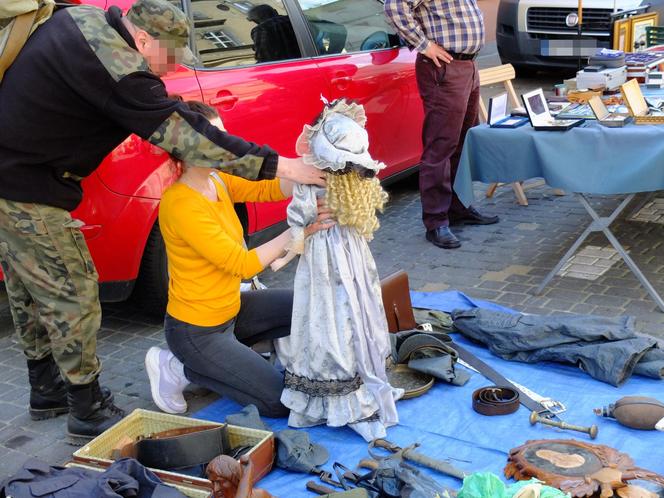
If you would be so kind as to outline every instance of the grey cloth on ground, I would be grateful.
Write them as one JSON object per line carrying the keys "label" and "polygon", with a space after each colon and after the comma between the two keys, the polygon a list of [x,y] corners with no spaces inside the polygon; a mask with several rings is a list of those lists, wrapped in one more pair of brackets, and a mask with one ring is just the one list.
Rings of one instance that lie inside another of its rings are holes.
{"label": "grey cloth on ground", "polygon": [[407,363],[409,368],[431,375],[438,379],[460,386],[467,383],[471,374],[462,368],[457,368],[456,363],[458,356],[457,352],[450,345],[451,339],[447,334],[435,332],[424,332],[416,329],[390,334],[393,360],[397,363]]}
{"label": "grey cloth on ground", "polygon": [[606,317],[586,315],[547,316],[514,314],[477,308],[468,310],[455,310],[452,314],[455,326],[464,336],[487,345],[492,352],[503,359],[532,363],[551,361],[577,365],[592,377],[615,386],[622,385],[633,373],[659,379],[664,378],[664,351],[658,348],[656,339],[637,335],[634,326],[634,319],[628,316]]}
{"label": "grey cloth on ground", "polygon": [[420,308],[413,308],[415,319],[418,324],[422,324],[427,323],[431,325],[434,331],[439,332],[454,332],[453,320],[449,314],[442,311]]}
{"label": "grey cloth on ground", "polygon": [[329,457],[328,451],[322,446],[311,442],[309,438],[309,434],[305,431],[287,429],[276,432],[274,437],[277,441],[277,455],[276,464],[280,468],[295,472],[301,472],[310,473],[328,461]]}
{"label": "grey cloth on ground", "polygon": [[134,459],[125,458],[113,462],[109,468],[102,472],[98,472],[77,467],[67,468],[51,466],[37,459],[29,459],[18,472],[0,484],[0,496],[10,496],[14,498],[91,498],[186,498],[183,494],[173,487],[165,484],[152,472]]}
{"label": "grey cloth on ground", "polygon": [[238,413],[228,415],[225,420],[226,423],[232,425],[250,428],[259,430],[270,431],[270,429],[262,420],[256,406],[252,404],[246,406]]}
{"label": "grey cloth on ground", "polygon": [[412,498],[424,498],[449,496],[450,491],[420,469],[405,462],[400,453],[378,460],[378,468],[374,471],[369,483],[381,492],[378,496],[398,496]]}
{"label": "grey cloth on ground", "polygon": [[[283,469],[295,472],[311,472],[321,465],[325,464],[329,458],[329,454],[324,446],[311,442],[308,432],[287,429],[273,433],[277,442],[276,465]],[[224,421],[228,424],[256,429],[270,431],[269,427],[261,420],[257,407],[251,404],[246,406],[238,413],[228,415]]]}

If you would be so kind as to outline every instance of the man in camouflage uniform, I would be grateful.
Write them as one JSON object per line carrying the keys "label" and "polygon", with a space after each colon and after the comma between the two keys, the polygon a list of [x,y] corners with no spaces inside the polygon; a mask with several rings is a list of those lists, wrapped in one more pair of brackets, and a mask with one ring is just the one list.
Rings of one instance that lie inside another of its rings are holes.
{"label": "man in camouflage uniform", "polygon": [[169,98],[159,76],[176,68],[178,64],[191,58],[188,42],[191,24],[183,13],[166,0],[138,0],[123,18],[120,9],[113,7],[107,12],[92,6],[71,6],[58,11],[32,35],[0,83],[0,260],[16,330],[27,359],[31,387],[30,412],[35,420],[69,412],[68,433],[76,440],[94,437],[124,416],[124,412],[114,405],[112,395],[97,383],[101,365],[96,355],[96,336],[101,320],[96,270],[80,228],[83,223],[69,216],[82,199],[81,180],[93,172],[105,156],[133,132],[192,165],[215,167],[249,179],[284,177],[303,183],[324,184],[319,171],[297,159],[280,158],[273,150],[222,132],[178,101]]}

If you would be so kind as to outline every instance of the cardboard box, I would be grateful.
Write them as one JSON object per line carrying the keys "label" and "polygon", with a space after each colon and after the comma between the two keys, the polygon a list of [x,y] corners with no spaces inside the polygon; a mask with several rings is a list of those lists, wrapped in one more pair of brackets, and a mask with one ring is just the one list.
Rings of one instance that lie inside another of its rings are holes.
{"label": "cardboard box", "polygon": [[[111,454],[113,450],[124,436],[134,439],[163,431],[186,427],[206,425],[213,427],[226,426],[227,430],[228,443],[231,448],[241,446],[254,446],[247,454],[252,462],[254,470],[254,483],[270,472],[274,461],[275,449],[274,437],[272,432],[252,429],[181,416],[172,415],[140,409],[136,409],[129,415],[109,429],[78,450],[73,453],[73,461],[103,468],[107,467],[113,462]],[[211,490],[212,486],[210,480],[152,468],[150,469],[165,482],[184,485],[201,489]]]}

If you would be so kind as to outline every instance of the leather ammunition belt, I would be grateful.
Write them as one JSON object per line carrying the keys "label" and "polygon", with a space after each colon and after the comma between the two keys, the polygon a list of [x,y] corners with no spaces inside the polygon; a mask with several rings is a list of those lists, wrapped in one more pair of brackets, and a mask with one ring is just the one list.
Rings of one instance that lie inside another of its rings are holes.
{"label": "leather ammunition belt", "polygon": [[208,425],[168,430],[147,436],[114,449],[113,458],[130,457],[136,458],[139,462],[146,466],[163,470],[171,470],[182,469],[206,464],[218,455],[224,454],[228,446],[225,426],[212,426]]}
{"label": "leather ammunition belt", "polygon": [[490,386],[478,389],[472,394],[473,405],[473,409],[480,414],[489,416],[498,415],[504,415],[513,413],[518,410],[520,403],[519,397],[519,392],[509,387]]}

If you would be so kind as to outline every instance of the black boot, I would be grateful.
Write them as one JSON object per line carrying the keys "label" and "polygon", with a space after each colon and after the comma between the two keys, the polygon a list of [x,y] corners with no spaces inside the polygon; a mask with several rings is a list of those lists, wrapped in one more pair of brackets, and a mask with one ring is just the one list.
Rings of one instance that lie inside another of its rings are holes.
{"label": "black boot", "polygon": [[68,422],[68,434],[72,442],[83,444],[100,434],[122,419],[125,415],[124,411],[105,398],[96,378],[93,382],[83,385],[69,385],[67,395],[70,411]]}
{"label": "black boot", "polygon": [[[29,414],[33,420],[42,420],[55,417],[69,412],[69,405],[67,399],[67,387],[51,354],[39,360],[27,360],[29,380],[31,386]],[[105,403],[112,403],[114,398],[110,390],[103,386],[101,390]]]}
{"label": "black boot", "polygon": [[69,412],[69,408],[67,400],[67,388],[53,359],[52,355],[49,355],[39,360],[27,360],[29,377],[29,381],[31,386],[29,409],[30,416],[34,420],[41,420],[55,417]]}

